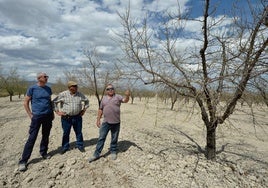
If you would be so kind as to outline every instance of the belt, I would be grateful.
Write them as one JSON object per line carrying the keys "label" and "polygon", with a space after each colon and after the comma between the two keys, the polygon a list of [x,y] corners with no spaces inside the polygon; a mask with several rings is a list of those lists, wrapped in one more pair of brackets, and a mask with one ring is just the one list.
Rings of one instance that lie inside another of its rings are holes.
{"label": "belt", "polygon": [[68,115],[60,116],[64,119],[68,119],[78,117],[81,115],[79,113],[78,115],[74,115],[70,116],[72,115]]}

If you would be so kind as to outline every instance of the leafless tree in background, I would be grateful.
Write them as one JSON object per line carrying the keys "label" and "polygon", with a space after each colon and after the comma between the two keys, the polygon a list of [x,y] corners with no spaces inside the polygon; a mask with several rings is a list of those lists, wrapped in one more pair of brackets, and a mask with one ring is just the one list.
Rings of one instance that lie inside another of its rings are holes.
{"label": "leafless tree in background", "polygon": [[[260,6],[252,8],[249,3],[250,12],[252,17],[249,19],[241,11],[241,15],[237,15],[232,18],[225,17],[212,18],[213,14],[217,7],[211,7],[210,0],[204,0],[203,15],[199,20],[193,20],[185,19],[182,14],[172,20],[174,24],[172,30],[170,26],[171,21],[165,24],[161,23],[163,34],[155,33],[153,29],[149,27],[148,19],[134,21],[130,15],[131,8],[128,9],[125,14],[119,14],[124,32],[119,38],[128,61],[128,68],[146,84],[164,84],[180,94],[191,98],[195,100],[200,108],[202,119],[206,127],[206,148],[205,152],[207,159],[215,160],[216,156],[216,129],[218,125],[223,123],[234,111],[238,101],[246,90],[249,80],[253,79],[265,74],[264,80],[267,79],[267,54],[265,54],[268,42],[268,28],[264,25],[268,13],[263,1],[260,0]],[[183,51],[177,48],[178,42],[184,28],[183,25],[188,21],[202,23],[202,30],[200,30],[200,35],[189,33],[189,38],[184,40],[190,40],[195,39],[197,42],[195,46],[191,46]],[[226,30],[223,26],[225,21],[229,21],[232,20]],[[234,13],[240,13],[240,6]],[[224,99],[227,93],[229,97]],[[223,99],[227,100],[222,103]]]}
{"label": "leafless tree in background", "polygon": [[1,85],[2,89],[6,91],[8,93],[10,101],[12,101],[15,94],[17,94],[20,96],[24,92],[26,92],[27,87],[26,85],[20,77],[17,72],[17,68],[11,68],[7,76],[2,76],[1,79]]}
{"label": "leafless tree in background", "polygon": [[266,79],[260,76],[261,77],[258,77],[253,80],[252,79],[252,84],[254,88],[255,88],[259,91],[260,95],[263,99],[263,100],[267,107],[268,107],[268,81],[266,77]]}
{"label": "leafless tree in background", "polygon": [[[66,78],[66,81],[63,80],[65,79],[59,78],[55,81],[57,82],[55,83],[51,86],[53,93],[59,93],[67,89],[67,84],[66,84],[69,79]],[[63,74],[67,75],[71,74],[66,72]]]}
{"label": "leafless tree in background", "polygon": [[117,81],[120,77],[120,73],[116,68],[114,63],[101,60],[101,59],[96,49],[97,48],[93,48],[88,50],[84,50],[84,55],[87,57],[88,61],[84,63],[82,68],[81,69],[77,71],[77,77],[81,83],[83,83],[90,91],[90,93],[94,93],[98,101],[99,106],[104,94],[106,86],[109,83],[113,83]]}

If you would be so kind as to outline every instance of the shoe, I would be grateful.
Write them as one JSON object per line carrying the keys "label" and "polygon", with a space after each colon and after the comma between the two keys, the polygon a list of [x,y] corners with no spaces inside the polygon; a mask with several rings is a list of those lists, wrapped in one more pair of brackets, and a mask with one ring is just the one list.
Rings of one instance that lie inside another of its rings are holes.
{"label": "shoe", "polygon": [[66,153],[66,152],[70,150],[68,149],[65,149],[61,150],[60,154],[61,152],[61,156],[62,155]]}
{"label": "shoe", "polygon": [[117,154],[115,153],[111,153],[111,157],[110,157],[112,160],[116,160],[117,158]]}
{"label": "shoe", "polygon": [[20,163],[18,169],[20,171],[26,171],[27,170],[26,163]]}
{"label": "shoe", "polygon": [[45,159],[50,159],[51,157],[51,155],[47,154],[45,155],[43,155],[42,158]]}
{"label": "shoe", "polygon": [[78,147],[79,151],[83,153],[85,152],[85,151],[84,147]]}
{"label": "shoe", "polygon": [[90,163],[98,159],[100,157],[93,156],[89,158],[89,163]]}

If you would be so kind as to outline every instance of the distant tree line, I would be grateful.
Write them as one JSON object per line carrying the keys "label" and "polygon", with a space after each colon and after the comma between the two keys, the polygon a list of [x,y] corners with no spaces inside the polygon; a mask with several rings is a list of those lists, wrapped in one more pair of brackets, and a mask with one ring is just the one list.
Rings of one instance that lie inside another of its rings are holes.
{"label": "distant tree line", "polygon": [[[9,74],[4,75],[1,71],[0,74],[0,97],[7,96],[9,96],[10,101],[12,101],[14,95],[18,95],[20,99],[21,95],[24,95],[28,86],[27,81],[23,79],[18,75],[17,68],[11,68],[8,73]],[[1,64],[0,66],[1,68]]]}

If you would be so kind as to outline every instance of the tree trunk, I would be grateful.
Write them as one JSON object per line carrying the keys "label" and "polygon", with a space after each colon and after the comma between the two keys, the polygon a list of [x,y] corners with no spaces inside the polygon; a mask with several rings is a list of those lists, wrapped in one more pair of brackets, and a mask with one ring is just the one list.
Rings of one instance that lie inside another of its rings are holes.
{"label": "tree trunk", "polygon": [[171,106],[170,110],[173,110],[174,108],[175,102],[173,101],[171,102]]}
{"label": "tree trunk", "polygon": [[100,107],[101,100],[100,99],[99,95],[97,91],[95,91],[95,95],[98,101],[98,107]]}
{"label": "tree trunk", "polygon": [[207,137],[206,154],[206,158],[209,160],[215,160],[216,158],[216,127],[218,126],[214,125],[212,126],[207,126]]}

